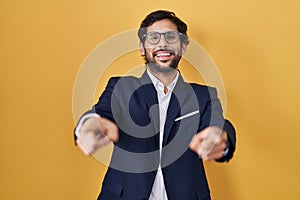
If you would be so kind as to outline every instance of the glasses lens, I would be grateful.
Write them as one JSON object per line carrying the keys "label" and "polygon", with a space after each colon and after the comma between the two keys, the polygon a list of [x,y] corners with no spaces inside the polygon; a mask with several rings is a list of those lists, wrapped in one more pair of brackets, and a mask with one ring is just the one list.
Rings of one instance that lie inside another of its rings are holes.
{"label": "glasses lens", "polygon": [[179,37],[180,37],[178,32],[173,31],[169,31],[169,32],[162,33],[156,32],[151,32],[147,33],[146,37],[147,37],[148,42],[151,44],[156,44],[160,41],[161,37],[161,35],[164,35],[165,38],[168,43],[176,43],[178,41]]}
{"label": "glasses lens", "polygon": [[165,35],[165,39],[168,41],[166,42],[173,43],[174,43],[178,41],[179,37],[178,33],[173,31],[169,31],[171,32],[166,32]]}
{"label": "glasses lens", "polygon": [[147,34],[147,39],[149,43],[154,44],[158,43],[160,39],[160,33],[156,32],[151,32]]}

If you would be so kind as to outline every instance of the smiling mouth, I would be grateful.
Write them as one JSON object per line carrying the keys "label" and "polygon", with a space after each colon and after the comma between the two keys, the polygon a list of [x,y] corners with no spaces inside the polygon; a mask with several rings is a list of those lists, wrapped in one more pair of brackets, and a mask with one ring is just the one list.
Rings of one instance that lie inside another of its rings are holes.
{"label": "smiling mouth", "polygon": [[173,53],[165,52],[163,53],[154,53],[154,56],[159,57],[167,57],[173,55]]}
{"label": "smiling mouth", "polygon": [[159,60],[160,61],[165,62],[171,59],[171,55],[172,56],[176,54],[174,52],[170,50],[169,50],[162,49],[158,50],[153,53],[153,57],[157,57]]}

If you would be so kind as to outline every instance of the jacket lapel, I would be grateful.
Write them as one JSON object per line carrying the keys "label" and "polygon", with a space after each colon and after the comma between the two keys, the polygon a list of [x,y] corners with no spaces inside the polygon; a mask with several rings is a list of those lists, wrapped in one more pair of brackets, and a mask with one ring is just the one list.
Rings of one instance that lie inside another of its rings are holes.
{"label": "jacket lapel", "polygon": [[[172,93],[167,112],[166,120],[164,130],[163,142],[163,146],[164,146],[175,136],[176,132],[177,131],[171,131],[174,125],[175,121],[175,119],[181,115],[181,109],[192,95],[191,95],[193,91],[191,85],[183,81],[183,79],[180,73],[179,77],[177,82]],[[151,105],[152,107],[150,110],[150,114],[155,131],[158,133],[160,128],[159,112],[159,108],[158,105]],[[151,92],[157,99],[157,92],[151,80],[146,71],[145,71],[140,79],[141,86],[142,85],[148,84],[152,84],[151,91],[148,92]]]}
{"label": "jacket lapel", "polygon": [[[151,96],[153,95],[156,99],[156,104],[154,105],[150,103],[146,98],[146,101],[147,103],[149,108],[152,108],[149,110],[149,114],[152,121],[153,126],[155,133],[160,133],[159,132],[160,128],[159,115],[159,109],[157,96],[157,92],[149,76],[148,75],[146,69],[145,71],[142,76],[141,75],[140,82],[141,86],[143,86],[147,84],[151,84],[151,89],[147,91]],[[157,144],[157,149],[158,147],[158,142]],[[158,138],[158,134],[157,135]]]}
{"label": "jacket lapel", "polygon": [[164,129],[163,146],[165,146],[172,137],[173,139],[173,135],[177,133],[173,131],[171,136],[171,131],[175,121],[175,119],[181,115],[181,110],[182,106],[186,99],[188,95],[187,95],[189,91],[188,88],[190,88],[188,84],[184,82],[182,77],[180,74],[179,77],[175,87],[172,93],[172,94],[168,108],[167,113],[165,125]]}

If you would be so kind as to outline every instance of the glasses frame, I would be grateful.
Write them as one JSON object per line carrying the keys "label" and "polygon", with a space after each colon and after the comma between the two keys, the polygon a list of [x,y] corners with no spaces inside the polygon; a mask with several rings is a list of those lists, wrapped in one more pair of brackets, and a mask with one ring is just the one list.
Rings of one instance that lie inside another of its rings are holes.
{"label": "glasses frame", "polygon": [[[161,39],[161,36],[164,35],[164,37],[167,43],[172,44],[176,43],[180,38],[181,41],[181,37],[183,34],[177,31],[168,31],[163,33],[159,32],[154,31],[150,32],[149,32],[143,35],[144,41],[146,40],[150,43],[149,44],[155,45],[159,43]],[[166,35],[170,33],[176,33],[178,35],[178,39],[177,40],[173,42],[169,42]],[[148,36],[150,34],[154,34],[152,33],[156,33],[160,36],[159,37],[158,41],[154,43],[149,41]]]}

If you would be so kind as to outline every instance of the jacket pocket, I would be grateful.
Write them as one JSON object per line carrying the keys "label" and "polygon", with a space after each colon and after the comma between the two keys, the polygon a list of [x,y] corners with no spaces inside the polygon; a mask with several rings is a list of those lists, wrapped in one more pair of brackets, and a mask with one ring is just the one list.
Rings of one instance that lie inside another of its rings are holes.
{"label": "jacket pocket", "polygon": [[112,180],[108,179],[106,179],[103,183],[102,188],[109,191],[114,194],[120,197],[121,197],[121,196],[123,192],[123,186],[120,184]]}

